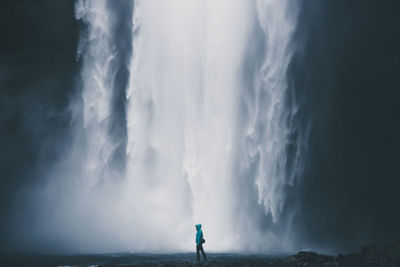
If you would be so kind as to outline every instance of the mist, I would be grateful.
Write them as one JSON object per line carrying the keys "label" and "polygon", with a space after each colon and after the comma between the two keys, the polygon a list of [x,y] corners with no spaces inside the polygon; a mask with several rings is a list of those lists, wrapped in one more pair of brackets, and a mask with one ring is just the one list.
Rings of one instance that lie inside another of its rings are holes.
{"label": "mist", "polygon": [[54,3],[21,1],[15,4],[5,0],[1,25],[2,37],[0,70],[1,98],[1,168],[2,174],[1,205],[1,250],[62,253],[155,252],[182,252],[194,250],[194,224],[201,223],[207,242],[207,250],[217,252],[285,253],[306,249],[328,252],[351,251],[368,242],[385,242],[398,233],[396,161],[399,145],[397,120],[400,111],[395,102],[398,86],[399,54],[397,50],[399,22],[393,12],[398,4],[394,2],[380,5],[371,1],[353,3],[305,1],[142,1],[79,0]]}

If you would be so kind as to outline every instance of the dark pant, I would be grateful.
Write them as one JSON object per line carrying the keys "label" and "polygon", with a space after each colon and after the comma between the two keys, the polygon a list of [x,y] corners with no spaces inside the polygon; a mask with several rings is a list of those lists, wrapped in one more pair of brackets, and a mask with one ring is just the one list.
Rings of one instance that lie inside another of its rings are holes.
{"label": "dark pant", "polygon": [[197,246],[196,244],[197,259],[198,262],[200,262],[200,256],[199,252],[200,250],[203,256],[205,262],[206,260],[206,255],[202,246],[202,244],[198,244]]}

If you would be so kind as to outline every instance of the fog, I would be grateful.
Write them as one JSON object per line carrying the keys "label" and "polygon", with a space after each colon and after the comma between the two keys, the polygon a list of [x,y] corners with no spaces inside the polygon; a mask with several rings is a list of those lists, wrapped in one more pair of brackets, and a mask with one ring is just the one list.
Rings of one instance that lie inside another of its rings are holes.
{"label": "fog", "polygon": [[[193,247],[194,223],[202,223],[207,239],[207,249],[214,251],[276,251],[291,249],[290,235],[285,235],[291,218],[280,219],[287,193],[287,187],[291,187],[299,168],[300,147],[291,166],[287,167],[287,146],[289,142],[299,142],[291,137],[291,120],[297,108],[285,102],[287,92],[286,73],[293,49],[290,45],[296,22],[296,7],[290,6],[284,1],[168,1],[140,1],[115,7],[111,1],[77,1],[75,5],[76,20],[84,22],[77,48],[77,60],[81,62],[80,79],[76,82],[77,94],[71,99],[70,108],[73,112],[74,134],[70,147],[63,156],[46,174],[46,179],[40,184],[21,191],[17,197],[17,205],[28,205],[30,213],[18,221],[32,220],[32,226],[20,235],[30,237],[25,244],[28,248],[44,241],[72,251],[188,251]],[[116,125],[112,122],[118,114],[114,97],[118,92],[119,81],[116,77],[120,67],[120,43],[131,39],[130,60],[124,61],[129,72],[126,93],[125,125]],[[122,19],[130,20],[131,29],[122,34],[114,34],[118,24]],[[268,230],[260,225],[263,220],[278,225]],[[133,15],[120,18],[119,14],[130,7]],[[119,146],[125,146],[125,155],[118,155],[117,151]],[[114,163],[120,159],[127,163],[119,166]],[[112,130],[119,126],[123,131]]]}
{"label": "fog", "polygon": [[7,251],[74,253],[97,252],[170,252],[193,251],[196,223],[202,223],[206,251],[247,252],[268,254],[310,249],[325,252],[352,251],[367,243],[389,241],[396,235],[399,221],[396,166],[398,147],[398,72],[399,68],[397,2],[377,3],[373,1],[358,2],[282,1],[134,1],[86,0],[30,3],[22,0],[17,3],[5,1],[1,10],[0,83],[2,89],[0,111],[0,164],[2,177],[0,191],[0,250]]}

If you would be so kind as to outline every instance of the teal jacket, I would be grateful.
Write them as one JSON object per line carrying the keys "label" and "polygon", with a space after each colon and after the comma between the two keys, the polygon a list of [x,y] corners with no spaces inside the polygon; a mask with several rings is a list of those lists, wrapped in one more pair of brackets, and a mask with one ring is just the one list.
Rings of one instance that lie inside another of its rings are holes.
{"label": "teal jacket", "polygon": [[203,237],[203,234],[201,228],[201,224],[197,224],[196,227],[197,232],[196,235],[196,244],[199,245],[201,244],[201,241]]}

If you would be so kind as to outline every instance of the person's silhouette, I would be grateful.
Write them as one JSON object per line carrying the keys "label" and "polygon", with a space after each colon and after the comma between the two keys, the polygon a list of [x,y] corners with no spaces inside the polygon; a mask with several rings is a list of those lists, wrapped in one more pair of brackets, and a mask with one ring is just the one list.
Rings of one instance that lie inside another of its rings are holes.
{"label": "person's silhouette", "polygon": [[196,236],[196,245],[197,261],[200,262],[200,256],[199,252],[200,250],[203,256],[205,262],[206,261],[207,261],[205,252],[204,251],[202,244],[206,242],[205,241],[203,237],[203,233],[201,229],[201,224],[198,224],[195,226],[197,231]]}

